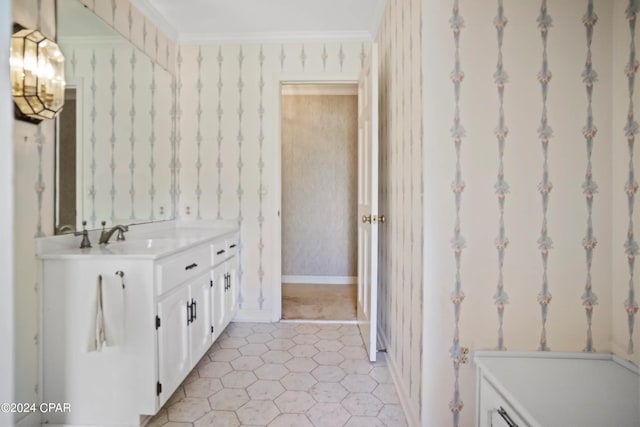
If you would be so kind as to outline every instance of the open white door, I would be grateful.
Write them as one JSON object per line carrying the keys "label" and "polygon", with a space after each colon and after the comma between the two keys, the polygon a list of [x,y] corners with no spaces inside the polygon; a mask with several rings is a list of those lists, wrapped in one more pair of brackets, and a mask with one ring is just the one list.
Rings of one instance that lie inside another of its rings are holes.
{"label": "open white door", "polygon": [[358,285],[357,316],[359,328],[371,362],[376,361],[377,345],[377,294],[378,272],[378,82],[377,45],[373,44],[369,55],[361,74],[358,87]]}

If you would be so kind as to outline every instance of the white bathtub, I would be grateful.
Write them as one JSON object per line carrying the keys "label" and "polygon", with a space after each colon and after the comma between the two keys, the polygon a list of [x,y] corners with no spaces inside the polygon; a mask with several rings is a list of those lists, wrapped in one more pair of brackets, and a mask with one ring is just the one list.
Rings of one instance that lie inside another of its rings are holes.
{"label": "white bathtub", "polygon": [[474,360],[477,366],[476,426],[483,427],[640,427],[640,372],[636,365],[609,354],[539,352],[498,352],[480,351],[475,353]]}

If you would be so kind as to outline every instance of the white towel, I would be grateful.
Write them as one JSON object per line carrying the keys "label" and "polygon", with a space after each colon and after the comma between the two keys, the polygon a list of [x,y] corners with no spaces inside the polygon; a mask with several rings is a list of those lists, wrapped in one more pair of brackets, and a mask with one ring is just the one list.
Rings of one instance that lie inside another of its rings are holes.
{"label": "white towel", "polygon": [[124,326],[125,314],[124,289],[118,277],[106,277],[102,291],[103,328],[104,336],[105,340],[103,345],[111,347],[124,345],[125,341],[125,331]]}
{"label": "white towel", "polygon": [[103,309],[102,282],[102,275],[99,275],[96,284],[93,302],[90,304],[89,323],[89,330],[86,351],[90,352],[95,351],[101,351],[103,346],[106,342],[106,338],[104,328],[104,313]]}
{"label": "white towel", "polygon": [[124,342],[124,289],[114,283],[112,286],[103,286],[103,277],[99,274],[96,285],[93,302],[90,304],[88,337],[85,350],[89,352],[97,351],[98,352],[102,351],[104,347],[111,346],[115,346]]}

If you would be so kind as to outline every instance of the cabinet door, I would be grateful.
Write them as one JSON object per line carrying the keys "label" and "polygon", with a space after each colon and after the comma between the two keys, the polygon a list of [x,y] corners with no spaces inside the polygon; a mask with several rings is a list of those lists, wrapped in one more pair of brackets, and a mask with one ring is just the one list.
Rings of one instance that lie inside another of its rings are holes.
{"label": "cabinet door", "polygon": [[157,306],[160,323],[158,330],[158,378],[164,392],[159,394],[159,407],[163,405],[190,371],[191,367],[189,341],[188,311],[189,297],[189,287],[183,287],[178,291],[171,294],[159,302]]}
{"label": "cabinet door", "polygon": [[225,326],[226,316],[226,297],[227,293],[225,276],[226,272],[224,263],[217,267],[212,271],[213,285],[211,294],[212,300],[212,307],[214,334],[214,339],[217,338]]}
{"label": "cabinet door", "polygon": [[227,312],[226,315],[226,323],[230,322],[237,312],[238,306],[238,291],[239,293],[237,273],[238,268],[237,263],[237,257],[233,257],[226,261],[227,286],[226,307]]}
{"label": "cabinet door", "polygon": [[212,327],[211,312],[211,297],[210,274],[208,273],[194,280],[190,286],[190,298],[192,321],[189,327],[190,331],[191,349],[191,362],[192,366],[196,364],[208,349],[212,342],[211,325]]}

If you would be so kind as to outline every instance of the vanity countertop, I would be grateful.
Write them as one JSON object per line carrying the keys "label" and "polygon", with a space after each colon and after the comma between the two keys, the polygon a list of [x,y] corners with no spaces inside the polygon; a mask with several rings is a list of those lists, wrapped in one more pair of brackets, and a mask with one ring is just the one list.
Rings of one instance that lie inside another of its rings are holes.
{"label": "vanity countertop", "polygon": [[238,226],[228,223],[200,221],[183,223],[174,221],[168,221],[163,223],[139,225],[131,225],[125,235],[126,241],[116,241],[114,235],[111,242],[105,245],[98,245],[100,230],[93,230],[89,232],[92,248],[79,248],[82,236],[65,235],[36,239],[37,252],[40,259],[66,259],[100,257],[118,257],[156,259],[165,257],[199,245],[211,240],[224,237],[238,231]]}
{"label": "vanity countertop", "polygon": [[510,403],[530,425],[550,427],[573,426],[593,427],[608,426],[640,426],[640,378],[637,366],[609,354],[595,353],[525,352],[480,352],[475,353],[475,361],[482,374]]}

